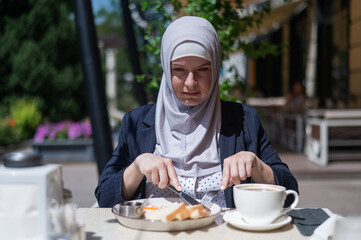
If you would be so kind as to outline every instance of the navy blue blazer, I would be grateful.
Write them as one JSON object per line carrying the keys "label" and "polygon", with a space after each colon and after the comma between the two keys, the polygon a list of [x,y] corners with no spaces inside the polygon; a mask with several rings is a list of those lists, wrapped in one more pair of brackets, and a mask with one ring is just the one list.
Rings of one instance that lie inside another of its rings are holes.
{"label": "navy blue blazer", "polygon": [[[122,197],[123,174],[125,169],[135,160],[137,156],[143,153],[153,153],[155,148],[156,141],[155,124],[155,104],[149,104],[133,110],[124,116],[118,139],[118,144],[113,153],[112,157],[105,167],[99,179],[98,186],[96,187],[95,194],[100,207],[111,207],[120,202],[125,201]],[[282,162],[277,153],[272,146],[261,124],[259,116],[256,110],[249,106],[239,103],[222,101],[221,105],[222,113],[222,124],[219,142],[222,167],[224,159],[240,151],[251,151],[272,168],[274,175],[275,183],[298,192],[298,185],[296,180],[285,163]],[[145,176],[131,199],[137,199],[144,198],[145,190]],[[233,188],[226,188],[225,195],[227,207],[234,207],[233,196]],[[248,178],[245,182],[252,182],[252,178]],[[287,199],[286,206],[288,201],[293,199]]]}

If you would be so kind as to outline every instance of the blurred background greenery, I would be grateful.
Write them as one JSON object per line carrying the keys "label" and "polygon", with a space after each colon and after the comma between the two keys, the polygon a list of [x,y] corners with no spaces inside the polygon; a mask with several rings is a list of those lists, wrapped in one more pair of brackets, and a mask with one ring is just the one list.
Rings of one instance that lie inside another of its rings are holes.
{"label": "blurred background greenery", "polygon": [[64,119],[80,120],[87,115],[86,103],[83,88],[83,80],[79,58],[74,21],[72,14],[70,1],[56,1],[38,0],[14,1],[0,0],[0,7],[0,119],[0,144],[4,145],[24,139],[32,138],[37,125],[43,120],[52,121],[58,121]]}
{"label": "blurred background greenery", "polygon": [[[77,40],[73,5],[71,0],[50,1],[46,0],[0,0],[0,145],[7,145],[32,138],[38,125],[45,122],[74,121],[85,119],[88,115],[86,103],[87,97],[85,93],[79,46]],[[191,14],[205,17],[214,25],[220,37],[222,45],[222,58],[227,60],[229,53],[242,49],[250,56],[256,57],[279,53],[281,48],[266,44],[256,48],[250,43],[245,43],[239,39],[240,32],[259,24],[263,16],[270,10],[267,4],[252,16],[241,16],[237,13],[243,9],[243,1],[232,1],[235,5],[231,5],[230,1],[216,1],[210,0],[192,1],[170,0],[166,1],[156,0],[134,0],[130,2],[134,33],[138,50],[135,54],[139,61],[142,74],[136,74],[132,65],[128,46],[123,12],[121,6],[122,1],[104,0],[102,6],[99,1],[92,0],[97,3],[94,13],[99,49],[102,61],[102,67],[105,80],[107,71],[106,58],[107,48],[116,48],[115,72],[116,78],[116,109],[123,113],[145,103],[135,93],[135,82],[140,81],[144,85],[146,102],[155,102],[161,74],[159,54],[160,40],[167,25],[174,17]],[[240,99],[231,96],[232,89],[237,88],[247,94],[251,94],[247,85],[232,66],[224,71],[234,72],[232,79],[223,79],[221,86],[221,98],[236,101]],[[138,19],[146,21],[146,26],[136,21],[134,14],[139,14]],[[120,124],[121,119],[117,119],[115,125]]]}
{"label": "blurred background greenery", "polygon": [[[69,0],[50,1],[46,0],[0,0],[0,130],[0,147],[32,138],[38,125],[43,122],[76,121],[84,119],[88,116],[86,101],[85,93],[79,46],[77,40],[73,2]],[[108,38],[115,38],[121,44],[117,45],[116,65],[117,87],[117,108],[124,112],[131,110],[139,105],[133,94],[132,71],[127,55],[127,47],[124,40],[125,36],[119,1],[110,0],[95,8],[94,16],[99,38],[99,47],[102,58],[102,68],[105,74],[105,52],[100,43]],[[139,35],[139,29],[135,34]]]}
{"label": "blurred background greenery", "polygon": [[81,119],[86,115],[86,109],[82,75],[75,30],[74,20],[71,16],[71,6],[69,1],[28,0],[30,1],[1,1],[0,16],[0,74],[1,78],[0,101],[0,117],[6,117],[12,105],[17,103],[18,99],[27,100],[36,97],[37,105],[42,115],[51,121],[58,121],[65,118],[74,120]]}

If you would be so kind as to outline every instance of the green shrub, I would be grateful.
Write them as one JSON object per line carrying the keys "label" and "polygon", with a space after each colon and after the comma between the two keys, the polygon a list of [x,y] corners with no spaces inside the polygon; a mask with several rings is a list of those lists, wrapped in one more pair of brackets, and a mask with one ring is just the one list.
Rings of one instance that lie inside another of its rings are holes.
{"label": "green shrub", "polygon": [[0,146],[5,146],[10,144],[19,142],[21,139],[21,137],[18,131],[16,131],[15,126],[15,121],[9,117],[5,117],[7,118],[0,119]]}
{"label": "green shrub", "polygon": [[37,127],[41,122],[42,118],[42,114],[38,109],[38,99],[18,99],[10,108],[10,112],[11,118],[16,122],[14,127],[18,135],[20,135],[21,139],[27,139],[32,138],[35,132]]}
{"label": "green shrub", "polygon": [[83,119],[87,116],[87,110],[83,76],[81,69],[80,52],[77,42],[75,22],[72,11],[72,1],[66,0],[51,1],[45,0],[0,1],[0,101],[0,118],[4,118],[9,114],[10,108],[17,99],[35,97],[40,101],[38,107],[45,118],[45,115],[50,122],[68,119],[76,121]]}

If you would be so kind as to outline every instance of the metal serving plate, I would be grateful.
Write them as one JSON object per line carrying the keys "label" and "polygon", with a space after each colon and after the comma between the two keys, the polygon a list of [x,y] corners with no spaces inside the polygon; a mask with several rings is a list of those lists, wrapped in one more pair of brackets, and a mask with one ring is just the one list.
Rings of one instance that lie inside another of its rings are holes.
{"label": "metal serving plate", "polygon": [[[130,228],[142,230],[153,231],[180,231],[198,229],[209,225],[213,223],[221,211],[221,207],[214,203],[211,208],[210,216],[202,218],[196,219],[190,219],[179,221],[164,222],[157,220],[149,220],[142,218],[141,219],[132,217],[124,216],[119,213],[119,204],[115,205],[112,209],[113,214],[115,215],[120,224]],[[147,205],[159,206],[164,206],[171,205],[177,203],[181,203],[183,199],[177,198],[152,198],[148,200]],[[138,200],[128,201],[130,202],[142,202],[146,199],[140,199]]]}

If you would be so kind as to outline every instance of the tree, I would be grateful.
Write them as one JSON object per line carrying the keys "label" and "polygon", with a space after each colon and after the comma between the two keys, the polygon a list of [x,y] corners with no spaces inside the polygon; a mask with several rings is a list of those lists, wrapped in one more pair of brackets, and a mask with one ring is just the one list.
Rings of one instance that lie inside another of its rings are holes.
{"label": "tree", "polygon": [[79,120],[85,117],[87,113],[79,53],[74,21],[69,1],[65,0],[56,1],[38,0],[0,0],[0,86],[0,117],[4,117],[9,111],[11,105],[17,98],[31,98],[36,97],[39,101],[39,107],[42,114],[50,121],[57,121],[66,119],[73,120]]}

